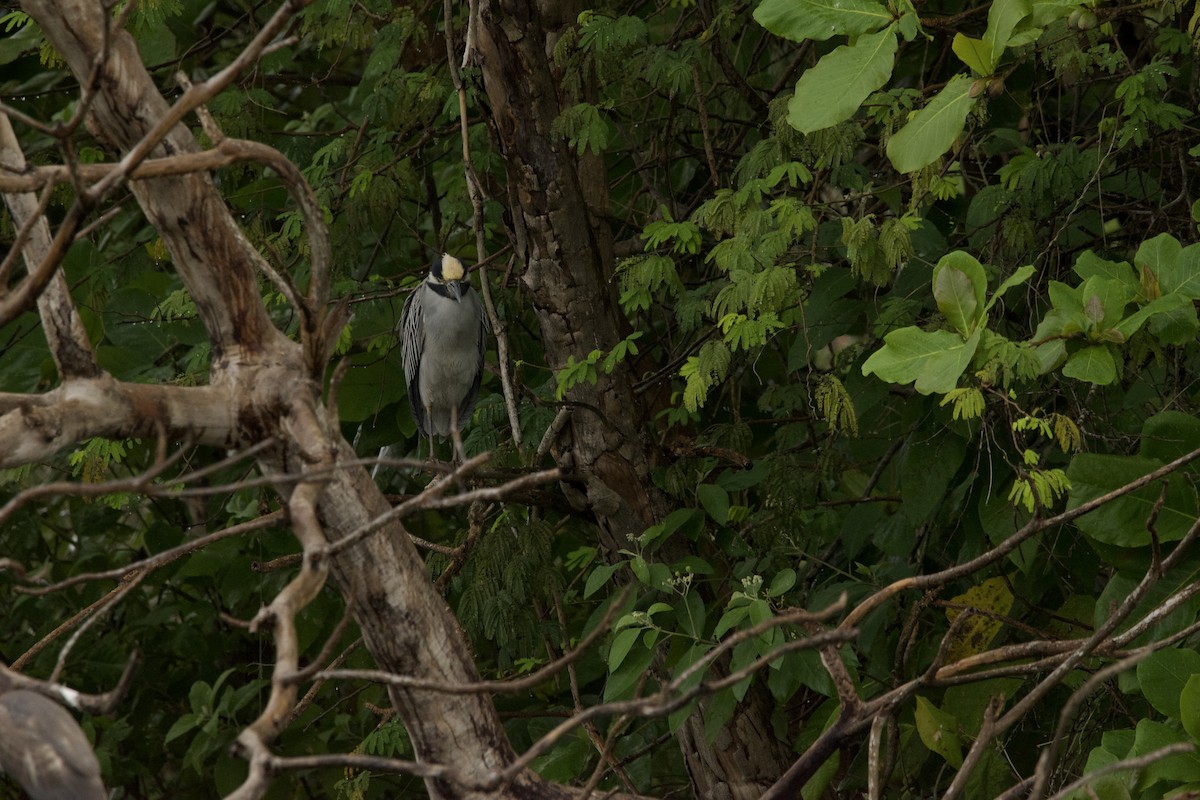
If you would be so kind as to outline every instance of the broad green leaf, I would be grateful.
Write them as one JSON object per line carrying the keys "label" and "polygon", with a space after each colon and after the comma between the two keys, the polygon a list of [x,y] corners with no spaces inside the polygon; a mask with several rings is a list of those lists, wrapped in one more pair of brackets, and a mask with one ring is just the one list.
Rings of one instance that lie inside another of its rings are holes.
{"label": "broad green leaf", "polygon": [[773,579],[767,592],[769,596],[777,598],[787,592],[795,585],[797,578],[797,574],[795,570],[790,568],[786,568],[777,573]]}
{"label": "broad green leaf", "polygon": [[[1084,533],[1100,542],[1126,547],[1140,547],[1150,543],[1150,534],[1145,527],[1159,496],[1161,484],[1153,484],[1114,500],[1079,518],[1076,524]],[[1067,506],[1071,509],[1129,483],[1161,466],[1162,462],[1137,456],[1124,456],[1084,453],[1074,457],[1066,472],[1071,484]],[[1167,483],[1167,496],[1156,525],[1160,542],[1173,542],[1182,538],[1200,513],[1195,489],[1181,476],[1172,476]]]}
{"label": "broad green leaf", "polygon": [[1116,364],[1112,354],[1106,345],[1093,345],[1082,349],[1070,355],[1061,370],[1064,376],[1100,385],[1109,385],[1115,382],[1117,378]]}
{"label": "broad green leaf", "polygon": [[[1070,310],[1054,308],[1048,312],[1039,324],[1034,336],[1034,341],[1045,341],[1057,337],[1065,337],[1078,336],[1088,329],[1089,323],[1082,310]],[[1064,345],[1060,339],[1056,344]]]}
{"label": "broad green leaf", "polygon": [[1048,285],[1047,290],[1050,301],[1053,307],[1058,310],[1082,313],[1084,309],[1083,304],[1083,295],[1080,287],[1076,287],[1057,281],[1051,281]]}
{"label": "broad green leaf", "polygon": [[1078,290],[1084,305],[1085,314],[1095,321],[1098,329],[1103,330],[1116,326],[1125,316],[1125,308],[1133,301],[1133,296],[1128,287],[1118,280],[1097,277],[1093,277],[1084,281]]}
{"label": "broad green leaf", "polygon": [[987,302],[984,308],[985,314],[1011,289],[1024,283],[1035,273],[1036,269],[1031,265],[1026,265],[1018,269],[1004,281],[1001,284],[996,291]]}
{"label": "broad green leaf", "polygon": [[1139,455],[1166,463],[1200,447],[1200,419],[1191,414],[1172,410],[1167,410],[1153,416],[1146,420],[1142,427]]}
{"label": "broad green leaf", "polygon": [[1191,299],[1200,298],[1200,247],[1194,244],[1184,249],[1173,236],[1164,233],[1142,243],[1135,256],[1135,264],[1138,268],[1147,267],[1152,269],[1158,280],[1163,293],[1177,292]]}
{"label": "broad green leaf", "polygon": [[197,713],[186,713],[176,720],[166,734],[163,742],[168,743],[199,726],[204,721],[204,716]]}
{"label": "broad green leaf", "polygon": [[609,669],[614,672],[619,669],[625,658],[643,631],[643,628],[631,627],[617,633],[609,649],[608,660]]}
{"label": "broad green leaf", "polygon": [[870,94],[883,86],[891,75],[897,46],[897,38],[893,25],[877,33],[860,36],[852,45],[842,45],[824,56],[801,76],[788,107],[788,121],[791,126],[804,133],[811,133],[831,126],[851,118]]}
{"label": "broad green leaf", "polygon": [[921,394],[945,393],[955,388],[958,380],[969,364],[978,346],[981,330],[976,330],[965,342],[962,337],[948,331],[927,332],[915,327],[908,327],[891,332],[885,337],[884,347],[872,354],[862,366],[862,374],[867,375],[874,374],[882,380],[892,383],[903,384],[913,383]]}
{"label": "broad green leaf", "polygon": [[990,46],[982,40],[967,36],[961,33],[956,33],[952,43],[953,51],[965,65],[972,69],[978,76],[990,76],[994,70],[995,64]]}
{"label": "broad green leaf", "polygon": [[1150,334],[1166,345],[1186,345],[1193,342],[1200,331],[1200,321],[1194,304],[1187,303],[1170,311],[1153,316],[1149,321],[1147,328]]}
{"label": "broad green leaf", "polygon": [[594,594],[605,585],[614,573],[620,568],[621,564],[602,564],[595,567],[590,574],[585,584],[583,597],[587,598]]}
{"label": "broad green leaf", "polygon": [[[935,266],[933,274],[933,292],[936,301],[939,296],[938,281],[943,272],[948,269],[960,272],[968,279],[970,286],[971,298],[963,298],[959,301],[975,308],[968,318],[972,323],[967,329],[962,331],[965,336],[980,317],[978,310],[984,306],[987,280],[986,274],[980,262],[973,256],[961,250],[957,250],[944,255]],[[947,310],[942,307],[939,299],[939,309],[949,317]]]}
{"label": "broad green leaf", "polygon": [[726,610],[718,622],[714,630],[713,635],[713,639],[719,639],[726,633],[735,628],[748,616],[750,608],[749,605],[740,605]]}
{"label": "broad green leaf", "polygon": [[[1155,760],[1146,767],[1142,780],[1147,784],[1163,781],[1179,782],[1200,780],[1200,756],[1193,752],[1173,755]],[[1150,719],[1140,719],[1136,727],[1134,745],[1130,756],[1145,755],[1172,744],[1187,742],[1187,736],[1175,727]]]}
{"label": "broad green leaf", "polygon": [[1129,289],[1131,294],[1137,289],[1140,284],[1129,263],[1125,262],[1113,262],[1099,257],[1092,250],[1082,252],[1071,270],[1083,281],[1093,277],[1105,278],[1118,281]]}
{"label": "broad green leaf", "polygon": [[986,709],[995,697],[1000,696],[1006,698],[1006,702],[1014,697],[1025,681],[1020,678],[993,678],[948,687],[945,691],[942,706],[952,710],[958,724],[958,729],[969,736],[975,736],[982,726]]}
{"label": "broad green leaf", "polygon": [[856,36],[878,30],[892,21],[892,16],[884,6],[872,0],[764,0],[754,11],[753,17],[762,27],[779,36],[798,42],[810,40],[823,41],[836,35]]}
{"label": "broad green leaf", "polygon": [[957,721],[953,715],[939,709],[924,697],[918,696],[916,700],[915,721],[919,737],[924,745],[931,751],[941,756],[949,764],[956,769],[962,765],[961,742],[957,734]]}
{"label": "broad green leaf", "polygon": [[[654,658],[654,648],[643,646],[633,647],[631,642],[631,649],[623,659],[620,668],[611,670],[605,684],[603,696],[606,702],[616,699],[624,698],[630,695],[639,682],[643,680],[646,672]],[[641,630],[635,629],[634,633],[641,633]]]}
{"label": "broad green leaf", "polygon": [[948,267],[935,273],[933,289],[934,297],[938,307],[952,327],[964,336],[968,335],[976,325],[979,308],[971,281],[965,272],[953,267]]}
{"label": "broad green leaf", "polygon": [[1200,739],[1200,674],[1194,674],[1189,677],[1184,685],[1179,698],[1180,718],[1184,728],[1194,739]]}
{"label": "broad green leaf", "polygon": [[1191,676],[1200,672],[1200,653],[1192,649],[1164,649],[1152,653],[1137,665],[1136,675],[1143,694],[1147,700],[1157,711],[1172,719],[1181,719],[1181,693]]}
{"label": "broad green leaf", "polygon": [[990,48],[993,67],[998,64],[1018,23],[1032,12],[1030,0],[993,0],[988,15],[988,24],[984,34],[984,40]]}
{"label": "broad green leaf", "polygon": [[728,521],[730,504],[728,492],[721,487],[714,484],[702,484],[697,487],[697,496],[701,504],[712,519],[719,524],[724,524]]}
{"label": "broad green leaf", "polygon": [[891,138],[887,145],[887,154],[895,169],[904,173],[916,171],[935,161],[951,148],[964,127],[967,115],[976,101],[969,94],[974,81],[969,75],[956,75],[931,101],[927,106],[913,115],[906,125]]}
{"label": "broad green leaf", "polygon": [[914,528],[931,521],[947,495],[951,482],[966,456],[966,443],[955,435],[944,435],[926,440],[913,442],[907,449],[900,474],[900,486],[904,516]]}
{"label": "broad green leaf", "polygon": [[1170,313],[1185,306],[1191,307],[1192,303],[1179,294],[1172,293],[1162,296],[1148,304],[1136,312],[1121,320],[1114,327],[1127,341],[1148,320],[1157,315]]}
{"label": "broad green leaf", "polygon": [[1034,0],[1031,4],[1031,24],[1037,28],[1043,28],[1056,20],[1069,16],[1071,12],[1080,7],[1079,0]]}

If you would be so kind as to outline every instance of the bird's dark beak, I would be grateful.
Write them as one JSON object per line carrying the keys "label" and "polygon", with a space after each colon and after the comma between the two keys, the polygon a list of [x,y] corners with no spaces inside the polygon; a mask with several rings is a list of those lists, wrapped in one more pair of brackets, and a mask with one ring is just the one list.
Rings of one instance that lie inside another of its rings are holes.
{"label": "bird's dark beak", "polygon": [[461,301],[462,296],[464,289],[463,284],[459,281],[451,280],[453,281],[447,281],[445,285],[449,291],[450,295],[457,301]]}

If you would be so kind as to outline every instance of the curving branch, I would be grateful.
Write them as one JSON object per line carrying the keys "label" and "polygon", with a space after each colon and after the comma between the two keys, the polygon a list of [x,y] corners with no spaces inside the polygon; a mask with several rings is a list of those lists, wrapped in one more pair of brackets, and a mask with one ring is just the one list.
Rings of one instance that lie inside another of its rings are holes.
{"label": "curving branch", "polygon": [[237,444],[238,410],[233,393],[222,387],[186,387],[125,383],[102,374],[96,378],[72,380],[42,395],[0,394],[0,468],[47,460],[64,448],[90,437],[127,438],[150,438],[163,431],[172,436],[194,436],[197,443],[231,448]]}

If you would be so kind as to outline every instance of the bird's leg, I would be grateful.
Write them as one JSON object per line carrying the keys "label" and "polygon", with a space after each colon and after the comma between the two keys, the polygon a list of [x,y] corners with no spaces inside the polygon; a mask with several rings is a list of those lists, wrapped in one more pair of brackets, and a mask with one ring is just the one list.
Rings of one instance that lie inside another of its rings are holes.
{"label": "bird's leg", "polygon": [[458,422],[458,409],[456,405],[451,405],[451,435],[454,447],[455,454],[458,464],[462,464],[466,461],[465,453]]}
{"label": "bird's leg", "polygon": [[431,463],[435,461],[434,436],[432,422],[432,403],[424,403],[426,424],[429,427],[428,438],[429,447],[428,460]]}

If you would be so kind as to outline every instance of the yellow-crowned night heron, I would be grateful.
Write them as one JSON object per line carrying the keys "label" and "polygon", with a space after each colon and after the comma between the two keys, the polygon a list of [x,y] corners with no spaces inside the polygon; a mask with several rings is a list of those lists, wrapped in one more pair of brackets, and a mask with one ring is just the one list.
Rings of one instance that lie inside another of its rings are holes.
{"label": "yellow-crowned night heron", "polygon": [[103,800],[107,794],[100,777],[100,767],[86,737],[76,721],[66,710],[48,698],[29,690],[12,689],[12,680],[0,669],[0,772],[6,773],[16,780],[33,800]]}
{"label": "yellow-crowned night heron", "polygon": [[456,257],[444,254],[434,260],[424,281],[413,292],[405,303],[400,324],[400,338],[408,395],[418,429],[429,438],[431,459],[433,455],[433,437],[452,437],[459,461],[466,459],[459,432],[470,418],[477,401],[484,363],[485,341],[488,325],[479,296],[470,284],[466,269]]}

